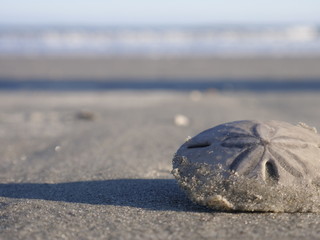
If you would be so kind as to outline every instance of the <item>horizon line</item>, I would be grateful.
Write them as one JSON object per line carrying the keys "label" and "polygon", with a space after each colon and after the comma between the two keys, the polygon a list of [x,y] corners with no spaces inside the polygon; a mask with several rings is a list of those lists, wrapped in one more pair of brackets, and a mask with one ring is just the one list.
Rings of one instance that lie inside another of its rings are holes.
{"label": "horizon line", "polygon": [[175,22],[169,23],[70,23],[66,22],[64,23],[60,22],[56,22],[26,23],[28,22],[23,23],[15,22],[17,23],[11,22],[0,22],[0,27],[60,27],[200,27],[209,26],[207,27],[214,26],[231,26],[229,27],[238,26],[293,26],[291,25],[298,26],[320,26],[320,22],[310,22],[288,21],[287,22],[281,21],[259,22],[231,22],[225,21],[227,22],[200,22],[194,23],[190,22],[182,23]]}

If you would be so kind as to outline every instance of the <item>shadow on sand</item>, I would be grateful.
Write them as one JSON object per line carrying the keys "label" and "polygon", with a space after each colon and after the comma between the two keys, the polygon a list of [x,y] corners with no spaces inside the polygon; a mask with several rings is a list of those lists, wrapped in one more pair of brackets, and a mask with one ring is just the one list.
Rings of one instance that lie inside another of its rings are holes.
{"label": "shadow on sand", "polygon": [[51,184],[41,183],[20,183],[0,184],[0,196],[3,197],[23,199],[37,199],[75,203],[123,206],[127,206],[160,211],[166,210],[175,211],[192,211],[201,212],[210,210],[203,207],[193,204],[179,188],[175,180],[171,179],[119,179],[115,180],[93,181],[72,182]]}

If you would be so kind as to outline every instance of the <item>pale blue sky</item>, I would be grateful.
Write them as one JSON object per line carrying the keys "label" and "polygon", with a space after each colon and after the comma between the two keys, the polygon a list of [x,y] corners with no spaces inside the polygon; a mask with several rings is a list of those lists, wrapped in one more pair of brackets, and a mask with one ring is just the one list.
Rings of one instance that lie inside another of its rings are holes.
{"label": "pale blue sky", "polygon": [[0,0],[0,24],[70,24],[93,25],[97,24],[102,25],[127,25],[182,24],[241,23],[320,23],[320,0],[85,0]]}

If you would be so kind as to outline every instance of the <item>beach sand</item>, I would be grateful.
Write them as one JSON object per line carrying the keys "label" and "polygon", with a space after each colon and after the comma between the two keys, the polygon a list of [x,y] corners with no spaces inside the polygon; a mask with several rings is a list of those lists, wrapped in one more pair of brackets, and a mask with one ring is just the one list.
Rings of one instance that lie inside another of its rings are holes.
{"label": "beach sand", "polygon": [[113,79],[122,80],[140,80],[145,79],[154,81],[160,79],[163,81],[168,80],[205,79],[209,79],[213,81],[221,78],[228,79],[249,79],[254,80],[258,78],[264,78],[277,80],[282,79],[297,79],[295,80],[318,78],[320,75],[320,57],[302,57],[290,58],[286,57],[272,58],[219,58],[201,57],[180,58],[176,57],[166,58],[156,58],[120,57],[116,58],[74,57],[12,57],[0,56],[0,79],[5,78],[25,80],[27,79],[38,80],[44,79],[61,80],[100,80],[104,81]]}
{"label": "beach sand", "polygon": [[[267,64],[262,64],[250,71],[240,67],[235,60],[207,60],[220,62],[223,73],[199,71],[198,75],[192,71],[181,71],[186,67],[182,60],[175,60],[177,64],[181,64],[180,73],[174,66],[158,63],[156,74],[144,67],[135,67],[130,64],[121,63],[122,69],[105,70],[103,60],[94,60],[100,63],[100,73],[93,70],[86,72],[76,64],[73,70],[61,64],[65,61],[72,65],[71,60],[54,60],[56,65],[48,64],[51,60],[1,59],[0,64],[0,82],[17,81],[21,83],[8,90],[0,83],[0,134],[1,138],[0,153],[0,239],[281,239],[320,239],[320,214],[304,213],[237,213],[215,212],[191,203],[179,188],[171,173],[171,160],[175,152],[188,136],[193,136],[203,130],[224,122],[245,119],[267,120],[274,119],[294,123],[303,122],[320,129],[319,89],[272,89],[268,91],[258,88],[220,90],[211,88],[198,92],[181,88],[175,89],[157,87],[144,89],[134,88],[119,88],[111,90],[95,91],[91,89],[72,90],[61,87],[53,90],[48,86],[38,91],[34,82],[26,90],[21,82],[41,81],[73,81],[79,79],[105,81],[115,79],[141,79],[146,82],[156,79],[176,79],[181,82],[187,77],[217,81],[220,77],[229,79],[251,79],[256,82],[269,80],[278,81],[284,80],[303,83],[304,78],[316,83],[320,76],[319,68],[311,68],[313,61],[299,58],[301,71],[294,69],[289,71],[294,64],[289,60],[281,60],[287,67],[285,71],[270,59]],[[189,120],[183,124],[177,118],[178,113]],[[245,60],[254,64],[254,60]]]}

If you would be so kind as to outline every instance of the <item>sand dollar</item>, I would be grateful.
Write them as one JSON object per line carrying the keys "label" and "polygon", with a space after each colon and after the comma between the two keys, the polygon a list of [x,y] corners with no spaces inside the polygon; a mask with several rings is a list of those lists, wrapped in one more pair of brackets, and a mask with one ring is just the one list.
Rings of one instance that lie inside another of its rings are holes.
{"label": "sand dollar", "polygon": [[179,148],[173,159],[173,168],[172,172],[179,184],[194,202],[219,210],[246,211],[298,212],[320,212],[320,138],[315,129],[302,123],[295,125],[278,121],[250,121],[246,120],[222,124],[207,130],[188,140]]}

